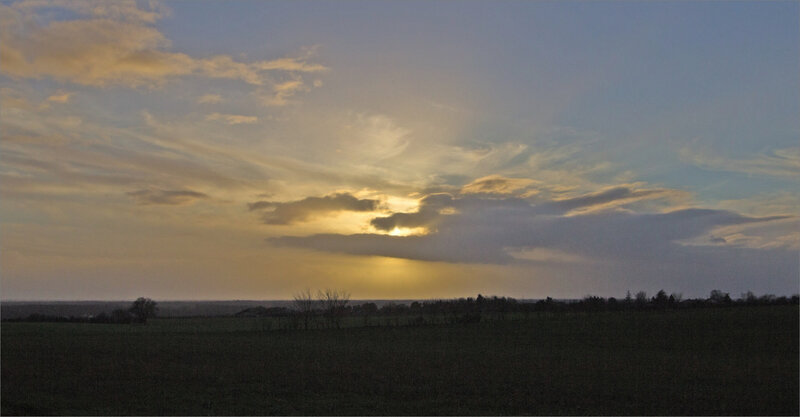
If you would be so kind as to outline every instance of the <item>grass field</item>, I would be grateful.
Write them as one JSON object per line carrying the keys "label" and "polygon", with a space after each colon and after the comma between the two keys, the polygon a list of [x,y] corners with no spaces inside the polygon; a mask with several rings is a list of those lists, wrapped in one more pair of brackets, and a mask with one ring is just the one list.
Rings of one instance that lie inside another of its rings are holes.
{"label": "grass field", "polygon": [[798,357],[798,306],[723,308],[631,313],[551,314],[516,320],[460,324],[281,331],[260,319],[157,319],[145,326],[66,323],[2,323],[2,415],[15,414],[201,414],[693,414],[798,415]]}

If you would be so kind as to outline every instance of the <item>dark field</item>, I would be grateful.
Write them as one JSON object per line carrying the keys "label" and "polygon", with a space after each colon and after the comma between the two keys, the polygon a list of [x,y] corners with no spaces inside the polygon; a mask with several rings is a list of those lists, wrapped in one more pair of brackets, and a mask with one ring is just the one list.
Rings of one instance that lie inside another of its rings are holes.
{"label": "dark field", "polygon": [[145,326],[68,323],[2,323],[2,414],[429,414],[708,414],[799,415],[798,306],[775,306],[636,312],[538,314],[528,319],[420,326],[353,328],[300,331],[269,330],[268,319],[155,319]]}

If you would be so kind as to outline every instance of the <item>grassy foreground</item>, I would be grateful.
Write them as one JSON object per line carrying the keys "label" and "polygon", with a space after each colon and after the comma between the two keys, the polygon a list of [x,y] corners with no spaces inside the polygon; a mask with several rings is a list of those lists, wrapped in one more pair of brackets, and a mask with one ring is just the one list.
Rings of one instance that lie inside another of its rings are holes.
{"label": "grassy foreground", "polygon": [[156,415],[161,414],[329,414],[654,414],[799,415],[798,306],[721,308],[694,310],[538,315],[529,319],[411,327],[380,327],[298,331],[266,331],[259,319],[157,319],[145,326],[62,323],[2,323],[2,414]]}

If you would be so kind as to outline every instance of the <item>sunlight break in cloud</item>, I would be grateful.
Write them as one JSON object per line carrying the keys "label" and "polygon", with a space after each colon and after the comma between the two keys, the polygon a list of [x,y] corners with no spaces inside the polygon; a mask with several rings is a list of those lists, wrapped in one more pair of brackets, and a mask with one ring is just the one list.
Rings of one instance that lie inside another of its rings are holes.
{"label": "sunlight break in cloud", "polygon": [[541,214],[538,207],[518,198],[494,198],[467,196],[455,199],[441,198],[441,204],[454,206],[457,213],[438,216],[424,204],[418,213],[399,213],[373,220],[373,225],[383,230],[392,230],[396,227],[417,227],[435,224],[436,230],[424,236],[400,237],[371,234],[342,235],[323,234],[300,237],[288,236],[269,239],[275,245],[309,248],[323,251],[361,255],[397,257],[418,260],[460,263],[492,263],[501,264],[521,262],[519,252],[540,249],[547,253],[560,253],[562,259],[603,259],[607,261],[631,265],[643,262],[670,263],[689,270],[707,264],[714,268],[729,262],[751,262],[748,271],[757,265],[765,269],[771,260],[780,259],[780,268],[790,266],[795,255],[785,247],[769,246],[778,252],[769,253],[752,250],[743,255],[742,248],[710,246],[703,247],[683,245],[679,242],[703,235],[718,227],[762,223],[785,219],[781,217],[752,218],[725,211],[704,209],[684,209],[664,213],[642,214],[618,211],[612,212],[596,212],[573,216]]}
{"label": "sunlight break in cloud", "polygon": [[[687,288],[705,288],[724,278],[739,285],[761,276],[761,285],[784,287],[797,277],[796,246],[800,236],[796,231],[786,232],[786,224],[796,224],[796,218],[785,216],[748,217],[731,211],[696,208],[668,209],[674,201],[685,205],[686,193],[678,190],[637,188],[630,184],[613,186],[568,198],[548,199],[536,194],[535,199],[505,194],[477,193],[433,193],[421,198],[417,211],[396,213],[371,219],[370,225],[379,233],[340,234],[324,233],[301,236],[281,236],[266,239],[274,246],[311,249],[316,251],[369,257],[374,256],[452,264],[473,264],[557,268],[564,273],[588,273],[596,280],[627,280],[635,272],[636,279],[658,283],[691,280]],[[662,199],[667,211],[639,212],[629,208],[653,199]]]}
{"label": "sunlight break in cloud", "polygon": [[250,211],[264,210],[262,217],[264,224],[277,225],[285,225],[305,221],[317,216],[324,215],[334,212],[347,211],[366,212],[378,210],[380,201],[372,199],[360,199],[348,193],[338,193],[320,197],[308,197],[302,200],[287,202],[259,201],[248,204]]}
{"label": "sunlight break in cloud", "polygon": [[371,220],[371,225],[376,229],[380,231],[389,232],[398,229],[422,229],[429,230],[434,228],[436,224],[442,216],[454,213],[453,209],[454,205],[453,197],[449,194],[444,193],[427,195],[422,199],[416,212],[406,213],[394,213],[386,217],[378,217]]}
{"label": "sunlight break in cloud", "polygon": [[[798,134],[798,48],[796,4],[636,5],[625,12],[632,19],[617,19],[619,8],[594,7],[583,26],[572,24],[583,4],[525,2],[509,7],[488,2],[361,4],[336,1],[311,14],[303,2],[193,2],[141,0],[2,0],[0,4],[0,258],[4,298],[149,295],[156,297],[289,297],[298,287],[336,285],[364,297],[438,297],[490,291],[523,297],[582,296],[594,290],[608,295],[661,288],[701,295],[712,289],[785,292],[797,289],[798,203],[795,181],[800,175],[800,151],[792,141]],[[664,65],[637,65],[651,56],[660,56]],[[752,48],[741,48],[741,37],[719,35],[741,32]],[[687,41],[675,47],[673,28]]]}

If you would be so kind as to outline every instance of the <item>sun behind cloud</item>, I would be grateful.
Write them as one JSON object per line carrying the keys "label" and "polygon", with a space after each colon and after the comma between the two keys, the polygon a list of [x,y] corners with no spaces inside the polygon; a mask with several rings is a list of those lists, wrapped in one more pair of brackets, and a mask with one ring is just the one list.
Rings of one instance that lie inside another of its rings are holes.
{"label": "sun behind cloud", "polygon": [[304,287],[343,287],[358,297],[446,297],[498,292],[520,297],[607,295],[663,288],[696,297],[718,287],[731,292],[785,293],[797,289],[797,189],[798,163],[798,5],[793,2],[624,4],[612,9],[578,2],[466,3],[316,3],[313,12],[302,2],[4,1],[0,6],[0,255],[4,299],[164,297],[183,298],[285,299]]}

